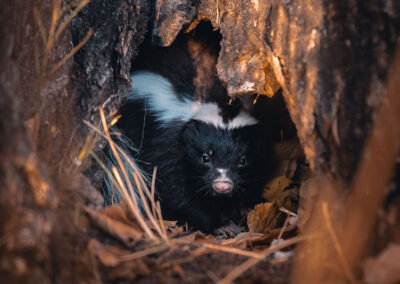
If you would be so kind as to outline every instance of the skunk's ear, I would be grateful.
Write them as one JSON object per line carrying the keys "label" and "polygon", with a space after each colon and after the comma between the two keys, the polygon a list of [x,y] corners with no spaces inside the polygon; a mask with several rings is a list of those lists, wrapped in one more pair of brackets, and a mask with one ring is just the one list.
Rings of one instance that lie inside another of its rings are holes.
{"label": "skunk's ear", "polygon": [[183,144],[189,143],[193,143],[198,135],[199,129],[201,122],[200,122],[197,120],[190,120],[190,121],[186,123],[182,129],[180,137],[181,137],[181,142],[185,143]]}
{"label": "skunk's ear", "polygon": [[250,125],[234,129],[233,134],[234,137],[241,137],[247,139],[250,137],[256,136],[258,134],[262,133],[263,129],[263,126],[259,124],[253,124],[255,125]]}
{"label": "skunk's ear", "polygon": [[182,132],[189,132],[198,131],[200,127],[201,123],[199,120],[192,119],[186,123],[182,129]]}

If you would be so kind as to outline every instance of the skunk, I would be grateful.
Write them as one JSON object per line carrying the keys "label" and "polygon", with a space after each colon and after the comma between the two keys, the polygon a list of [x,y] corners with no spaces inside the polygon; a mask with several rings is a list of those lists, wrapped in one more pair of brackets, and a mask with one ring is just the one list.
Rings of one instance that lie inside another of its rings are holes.
{"label": "skunk", "polygon": [[[177,40],[172,47],[146,50],[149,55],[136,63],[136,70],[131,74],[132,90],[120,111],[122,116],[116,126],[123,136],[116,139],[116,143],[123,147],[138,167],[145,173],[151,173],[157,166],[156,195],[160,202],[164,218],[185,223],[206,233],[219,232],[226,230],[238,233],[235,216],[240,216],[240,212],[260,202],[264,185],[273,172],[275,166],[272,141],[268,134],[268,125],[252,116],[239,99],[233,100],[228,97],[225,86],[217,77],[216,66],[218,50],[201,38],[186,37]],[[113,185],[107,181],[103,194],[107,202],[111,203]]]}

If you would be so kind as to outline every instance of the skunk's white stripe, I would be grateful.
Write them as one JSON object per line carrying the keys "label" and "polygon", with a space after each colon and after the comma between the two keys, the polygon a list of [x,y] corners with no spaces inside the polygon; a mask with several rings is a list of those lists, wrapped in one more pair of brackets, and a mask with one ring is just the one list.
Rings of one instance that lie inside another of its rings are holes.
{"label": "skunk's white stripe", "polygon": [[194,103],[188,100],[183,101],[179,100],[175,93],[171,84],[167,79],[160,75],[149,72],[136,72],[131,76],[132,84],[132,91],[127,97],[132,100],[141,99],[145,100],[148,110],[155,112],[157,116],[156,119],[163,123],[167,123],[173,120],[177,119],[185,121],[190,120],[193,114],[192,105]]}
{"label": "skunk's white stripe", "polygon": [[259,122],[247,112],[243,110],[235,117],[227,123],[223,122],[218,105],[214,103],[206,103],[199,101],[192,101],[188,99],[183,100],[179,100],[169,80],[162,76],[151,72],[135,72],[131,77],[133,90],[128,96],[129,100],[141,99],[145,100],[148,110],[155,112],[157,121],[166,124],[174,120],[180,120],[184,122],[194,119],[205,123],[214,125],[216,127],[233,129],[256,124]]}
{"label": "skunk's white stripe", "polygon": [[227,123],[224,122],[222,117],[220,114],[220,110],[218,106],[214,103],[203,103],[197,112],[193,115],[193,119],[195,119],[215,126],[221,128],[233,129],[253,125],[259,122],[247,112],[243,110],[235,117]]}
{"label": "skunk's white stripe", "polygon": [[247,112],[243,110],[237,115],[237,116],[233,118],[233,120],[228,122],[228,129],[240,128],[243,127],[257,124],[258,122],[258,120],[256,119]]}
{"label": "skunk's white stripe", "polygon": [[219,107],[214,103],[202,103],[200,107],[196,113],[194,113],[192,118],[196,120],[201,121],[208,124],[211,124],[217,127],[221,127],[222,128],[227,126],[223,123],[223,120],[219,112],[220,112]]}

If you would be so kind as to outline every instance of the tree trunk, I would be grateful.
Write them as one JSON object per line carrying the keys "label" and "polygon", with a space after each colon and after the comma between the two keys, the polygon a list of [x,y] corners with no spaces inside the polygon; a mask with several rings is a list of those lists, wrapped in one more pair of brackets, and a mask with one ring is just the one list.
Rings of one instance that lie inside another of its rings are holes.
{"label": "tree trunk", "polygon": [[[83,166],[77,158],[89,132],[82,125],[82,118],[97,124],[99,107],[103,107],[107,113],[116,111],[130,89],[129,71],[149,28],[153,44],[170,45],[181,30],[192,30],[200,20],[208,20],[222,34],[221,49],[217,66],[219,77],[226,83],[230,96],[255,93],[271,96],[281,89],[308,161],[317,176],[334,178],[339,184],[349,184],[355,174],[372,121],[386,91],[386,78],[400,30],[400,5],[397,0],[351,0],[340,3],[324,0],[287,1],[283,0],[260,1],[256,0],[165,0],[161,1],[133,0],[92,0],[55,39],[55,45],[49,45],[54,5],[60,3],[67,10],[58,21],[58,28],[76,6],[72,0],[52,0],[29,1],[16,0],[0,4],[0,226],[2,238],[0,248],[0,278],[9,281],[54,282],[58,280],[73,282],[80,280],[94,281],[93,263],[86,249],[88,223],[74,217],[79,205],[100,206],[101,201],[85,177],[81,174]],[[85,173],[96,187],[101,183],[100,166],[93,164]],[[71,59],[64,61],[80,43],[85,43]],[[96,150],[101,153],[100,142]]]}

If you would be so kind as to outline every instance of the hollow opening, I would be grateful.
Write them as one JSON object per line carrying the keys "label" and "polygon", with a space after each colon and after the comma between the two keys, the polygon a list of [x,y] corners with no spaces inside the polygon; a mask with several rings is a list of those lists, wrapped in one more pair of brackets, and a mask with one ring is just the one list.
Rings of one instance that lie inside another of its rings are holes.
{"label": "hollow opening", "polygon": [[[215,235],[220,238],[232,237],[242,232],[265,233],[273,231],[280,232],[290,214],[297,216],[298,194],[301,181],[307,178],[310,172],[280,89],[272,98],[252,93],[229,98],[226,84],[218,79],[217,67],[221,36],[209,23],[203,21],[192,31],[185,33],[181,32],[169,47],[153,46],[149,35],[132,65],[132,90],[120,110],[121,117],[114,128],[119,133],[114,141],[130,155],[131,161],[123,161],[129,176],[143,175],[143,186],[154,186],[155,198],[153,205],[159,200],[163,217],[168,220],[175,220],[190,231],[198,230]],[[106,177],[103,193],[107,205],[118,201],[122,194],[115,193],[116,183]],[[140,210],[145,211],[143,198],[136,187],[136,197],[139,201]],[[115,165],[115,157],[111,154],[110,164]],[[130,177],[133,185],[138,181]],[[137,169],[132,170],[132,161]],[[156,167],[156,176],[152,176]]]}
{"label": "hollow opening", "polygon": [[[400,10],[370,3],[342,5],[300,4],[293,1],[108,1],[68,0],[40,1],[10,1],[1,9],[0,64],[0,140],[1,225],[0,282],[68,282],[152,282],[237,283],[291,282],[375,282],[398,283],[396,264],[400,228],[398,147],[400,106],[398,102],[400,63],[396,48]],[[280,83],[286,100],[314,172],[309,180],[310,173],[280,90]],[[169,48],[154,47],[150,41],[170,42],[184,22],[184,30]],[[131,61],[133,90],[118,114],[118,109],[128,91]],[[220,29],[223,37],[208,24],[198,20],[207,18]],[[151,22],[155,26],[142,44]],[[98,189],[110,188],[104,193],[108,207]],[[395,162],[397,166],[395,178],[390,178]],[[271,96],[252,94],[252,90]]]}

